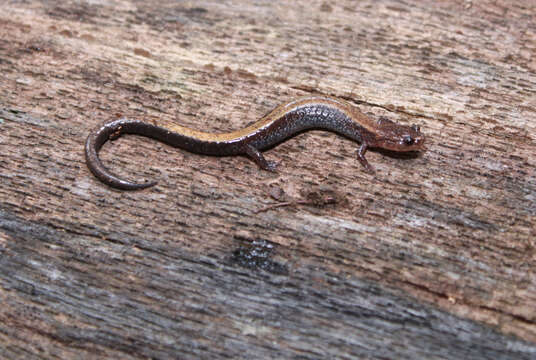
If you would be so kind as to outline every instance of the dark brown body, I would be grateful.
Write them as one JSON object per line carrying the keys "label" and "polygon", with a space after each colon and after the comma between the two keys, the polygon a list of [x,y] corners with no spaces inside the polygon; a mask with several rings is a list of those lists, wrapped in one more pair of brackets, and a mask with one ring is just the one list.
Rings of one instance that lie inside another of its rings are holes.
{"label": "dark brown body", "polygon": [[275,163],[266,160],[260,152],[277,144],[298,133],[311,129],[325,129],[347,137],[361,143],[358,158],[367,170],[373,171],[364,157],[367,147],[377,147],[397,151],[411,151],[421,149],[424,138],[417,127],[400,125],[384,119],[376,122],[367,117],[355,107],[344,101],[329,97],[309,97],[283,104],[249,127],[229,133],[217,134],[207,133],[176,125],[168,127],[162,127],[134,120],[120,119],[106,124],[88,136],[85,149],[87,164],[92,173],[103,182],[113,187],[128,190],[145,188],[157,184],[153,182],[139,184],[117,178],[105,168],[98,157],[98,152],[106,141],[124,134],[135,134],[150,137],[165,143],[194,153],[219,156],[246,155],[250,157],[262,168],[266,170],[275,171]]}

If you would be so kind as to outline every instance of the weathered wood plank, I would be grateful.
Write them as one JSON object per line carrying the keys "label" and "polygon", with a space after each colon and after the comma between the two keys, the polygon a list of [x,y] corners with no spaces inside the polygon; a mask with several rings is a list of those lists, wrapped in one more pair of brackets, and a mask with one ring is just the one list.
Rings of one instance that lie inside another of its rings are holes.
{"label": "weathered wood plank", "polygon": [[[531,359],[536,353],[536,347],[505,336],[488,328],[421,304],[401,293],[343,273],[336,273],[322,266],[280,264],[288,273],[259,271],[236,266],[237,256],[201,255],[173,244],[167,246],[138,237],[126,237],[122,232],[107,232],[105,240],[96,233],[77,234],[15,217],[1,212],[0,225],[10,245],[2,253],[2,288],[1,295],[4,342],[7,346],[2,355],[8,357],[28,353],[48,357],[101,357],[202,358],[221,357],[244,358],[333,358],[375,357],[380,358],[458,358]],[[257,253],[270,244],[260,242],[255,245]],[[294,250],[282,250],[275,246],[278,257]]]}
{"label": "weathered wood plank", "polygon": [[[536,5],[529,1],[406,1],[276,2],[208,1],[112,2],[30,1],[0,3],[0,226],[0,355],[9,358],[271,357],[294,358],[534,358],[536,350],[536,227],[535,115],[536,99]],[[379,172],[374,176],[364,173],[355,158],[355,143],[321,132],[305,133],[269,151],[266,157],[282,160],[279,175],[259,171],[248,159],[204,157],[187,153],[138,137],[125,137],[105,146],[101,157],[117,174],[134,179],[159,179],[157,187],[141,192],[119,192],[101,185],[86,169],[81,148],[90,129],[120,114],[153,122],[173,122],[214,132],[241,128],[282,102],[308,92],[344,97],[375,117],[386,116],[403,123],[419,123],[428,136],[428,150],[416,158],[376,152],[366,155]],[[326,194],[336,200],[332,204],[290,206],[257,213],[263,206],[279,201],[323,198]],[[272,251],[260,248],[267,258],[249,259],[256,242],[273,245]]]}

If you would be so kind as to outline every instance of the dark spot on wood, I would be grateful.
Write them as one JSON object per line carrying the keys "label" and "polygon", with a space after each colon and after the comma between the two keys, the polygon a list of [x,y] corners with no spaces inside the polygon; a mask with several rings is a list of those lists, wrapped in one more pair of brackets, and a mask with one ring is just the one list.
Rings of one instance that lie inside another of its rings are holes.
{"label": "dark spot on wood", "polygon": [[193,8],[192,8],[184,10],[184,12],[192,16],[199,16],[199,15],[208,13],[208,10],[204,8],[200,7],[195,7]]}
{"label": "dark spot on wood", "polygon": [[141,56],[148,58],[151,58],[152,56],[150,52],[144,49],[140,48],[135,48],[134,51],[135,54]]}
{"label": "dark spot on wood", "polygon": [[90,5],[86,3],[78,2],[57,2],[62,5],[60,5],[50,8],[46,12],[48,16],[55,19],[77,21],[87,23],[95,23],[95,18],[100,17],[99,10],[99,6],[95,5]]}
{"label": "dark spot on wood", "polygon": [[0,59],[0,64],[4,64],[11,65],[13,64],[13,62],[7,59],[1,58]]}
{"label": "dark spot on wood", "polygon": [[288,274],[288,270],[286,266],[272,260],[271,259],[274,254],[276,244],[262,239],[251,240],[242,238],[236,238],[243,242],[238,248],[234,250],[231,259],[233,263],[246,268],[263,270],[272,273],[280,275],[284,275]]}
{"label": "dark spot on wood", "polygon": [[454,51],[452,51],[447,54],[448,57],[460,59],[464,60],[468,60],[468,58],[464,56],[460,55],[460,54]]}
{"label": "dark spot on wood", "polygon": [[321,5],[320,10],[320,11],[330,13],[333,11],[333,8],[329,3],[325,2]]}
{"label": "dark spot on wood", "polygon": [[74,37],[74,33],[72,31],[68,30],[63,30],[59,32],[60,35],[71,38]]}
{"label": "dark spot on wood", "polygon": [[442,71],[438,68],[430,64],[425,64],[425,67],[423,68],[418,71],[424,74],[441,73]]}
{"label": "dark spot on wood", "polygon": [[205,69],[212,72],[215,71],[215,65],[211,63],[207,64],[206,64],[203,66],[204,68]]}
{"label": "dark spot on wood", "polygon": [[84,34],[80,36],[80,38],[87,41],[88,42],[95,42],[96,40],[97,39],[93,36],[89,34]]}
{"label": "dark spot on wood", "polygon": [[196,23],[210,26],[219,21],[221,16],[216,12],[210,12],[206,9],[201,7],[189,7],[182,4],[175,7],[172,3],[164,4],[160,7],[156,7],[151,4],[139,3],[135,12],[133,21],[136,23],[149,25],[159,31],[170,31],[175,32],[182,31],[183,27],[187,26],[191,23]]}
{"label": "dark spot on wood", "polygon": [[246,70],[244,70],[240,69],[236,71],[236,73],[239,77],[249,80],[249,82],[256,83],[257,76],[254,74]]}
{"label": "dark spot on wood", "polygon": [[33,52],[44,52],[45,50],[44,48],[39,46],[40,45],[29,45],[27,49]]}
{"label": "dark spot on wood", "polygon": [[317,91],[317,89],[313,86],[306,85],[304,84],[298,84],[291,87],[292,88],[298,90],[299,90],[310,93],[316,93]]}
{"label": "dark spot on wood", "polygon": [[325,186],[318,186],[313,189],[310,189],[302,193],[308,204],[318,208],[322,208],[330,205],[334,205],[341,201],[345,197],[337,193],[335,190],[334,190]]}
{"label": "dark spot on wood", "polygon": [[279,186],[271,186],[270,189],[270,197],[278,201],[285,201],[287,200],[287,196],[284,190]]}
{"label": "dark spot on wood", "polygon": [[436,112],[434,115],[436,116],[436,118],[447,121],[451,122],[454,118],[453,116],[449,114]]}
{"label": "dark spot on wood", "polygon": [[255,28],[251,29],[251,32],[264,35],[269,34],[269,31],[267,29],[261,28]]}

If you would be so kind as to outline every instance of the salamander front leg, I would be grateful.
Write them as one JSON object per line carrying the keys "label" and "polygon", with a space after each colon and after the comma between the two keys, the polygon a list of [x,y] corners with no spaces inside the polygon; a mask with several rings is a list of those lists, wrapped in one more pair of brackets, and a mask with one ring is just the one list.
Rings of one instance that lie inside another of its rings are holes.
{"label": "salamander front leg", "polygon": [[266,160],[265,158],[260,151],[251,145],[246,145],[244,149],[245,154],[251,158],[261,169],[273,172],[277,172],[276,168],[277,166],[277,162],[273,161]]}
{"label": "salamander front leg", "polygon": [[362,143],[361,147],[358,149],[357,154],[358,159],[368,173],[374,173],[374,169],[373,168],[368,162],[365,157],[365,154],[368,147],[366,143]]}

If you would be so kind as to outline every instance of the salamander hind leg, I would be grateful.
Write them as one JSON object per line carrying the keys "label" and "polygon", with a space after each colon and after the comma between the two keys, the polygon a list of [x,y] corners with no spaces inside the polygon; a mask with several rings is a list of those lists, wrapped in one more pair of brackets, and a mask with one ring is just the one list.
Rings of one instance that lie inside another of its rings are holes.
{"label": "salamander hind leg", "polygon": [[277,172],[277,165],[278,163],[274,161],[270,161],[265,158],[260,151],[253,146],[249,144],[244,146],[244,153],[254,161],[261,169],[273,172]]}
{"label": "salamander hind leg", "polygon": [[368,147],[366,143],[363,143],[357,152],[357,157],[359,161],[365,169],[366,171],[370,173],[374,173],[375,172],[373,168],[368,162],[365,157],[365,154]]}

